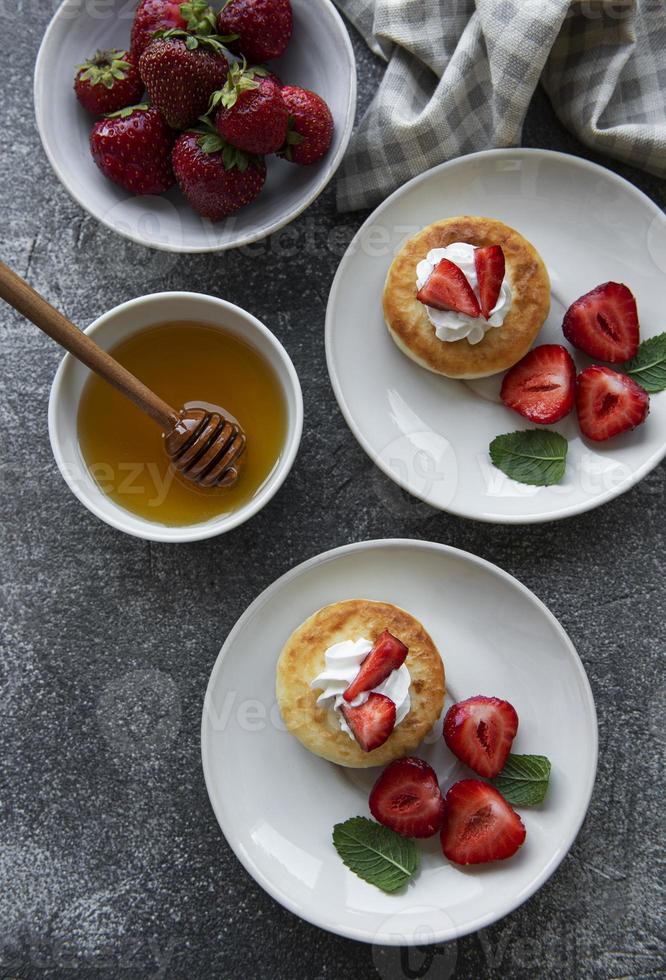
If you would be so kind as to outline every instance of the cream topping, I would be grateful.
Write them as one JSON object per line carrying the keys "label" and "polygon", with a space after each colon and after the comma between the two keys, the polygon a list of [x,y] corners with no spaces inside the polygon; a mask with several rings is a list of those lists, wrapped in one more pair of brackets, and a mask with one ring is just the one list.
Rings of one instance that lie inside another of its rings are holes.
{"label": "cream topping", "polygon": [[[325,651],[325,669],[314,678],[310,685],[311,689],[323,689],[316,702],[329,706],[335,713],[338,719],[340,729],[354,739],[353,733],[347,724],[341,709],[343,702],[343,693],[358,674],[362,662],[372,649],[374,643],[364,638],[353,640],[347,640],[334,644]],[[399,668],[393,670],[383,682],[371,691],[364,692],[351,702],[351,706],[355,707],[365,702],[371,693],[383,694],[396,704],[396,727],[402,722],[409,712],[411,705],[409,690],[411,679],[407,666],[403,663]]]}
{"label": "cream topping", "polygon": [[[477,319],[453,310],[439,310],[425,305],[427,314],[435,329],[436,337],[445,342],[449,342],[466,339],[471,346],[481,341],[489,329],[501,326],[511,306],[512,294],[507,272],[505,272],[498,299],[487,321],[481,314]],[[416,265],[417,290],[422,288],[437,264],[445,257],[460,268],[466,276],[478,299],[478,282],[474,259],[475,246],[466,243],[456,242],[448,246],[430,250],[425,258]]]}

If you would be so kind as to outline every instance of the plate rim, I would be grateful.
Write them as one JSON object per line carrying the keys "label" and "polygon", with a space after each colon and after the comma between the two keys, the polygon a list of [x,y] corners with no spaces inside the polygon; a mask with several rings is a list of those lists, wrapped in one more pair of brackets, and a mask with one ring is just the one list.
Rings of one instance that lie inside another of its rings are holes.
{"label": "plate rim", "polygon": [[666,456],[666,438],[661,448],[617,487],[613,487],[594,498],[541,514],[495,515],[468,510],[463,506],[440,506],[434,503],[422,492],[411,487],[394,472],[370,444],[347,406],[338,375],[333,366],[333,313],[347,268],[353,258],[355,246],[372,223],[401,196],[447,169],[462,166],[468,161],[493,158],[525,156],[557,159],[561,162],[608,177],[647,204],[659,221],[666,226],[666,216],[651,198],[628,180],[603,165],[569,153],[534,147],[517,147],[482,150],[459,156],[430,168],[401,185],[376,207],[359,228],[350,242],[337,268],[328,296],[325,321],[325,350],[328,376],[337,404],[350,431],[369,458],[388,478],[402,489],[436,510],[467,519],[490,524],[524,525],[546,523],[571,517],[597,508],[629,491],[659,464]]}
{"label": "plate rim", "polygon": [[53,172],[60,184],[70,197],[90,216],[114,233],[143,247],[176,254],[199,254],[223,252],[255,243],[277,232],[296,219],[314,203],[335,176],[345,154],[351,137],[357,110],[357,64],[349,32],[343,19],[331,0],[308,0],[320,5],[321,12],[336,22],[348,58],[349,86],[344,125],[338,150],[326,164],[321,181],[291,212],[276,219],[260,231],[250,231],[231,242],[191,246],[186,246],[148,241],[130,228],[121,230],[104,216],[93,211],[78,190],[78,185],[70,183],[65,177],[44,134],[43,123],[42,89],[47,83],[47,51],[51,43],[51,34],[55,33],[66,10],[72,7],[80,7],[80,0],[62,0],[50,19],[42,37],[35,61],[32,86],[34,117],[41,145]]}
{"label": "plate rim", "polygon": [[288,896],[280,894],[279,890],[254,864],[251,857],[225,829],[226,821],[222,806],[217,805],[210,768],[207,735],[207,707],[225,660],[238,635],[259,608],[286,584],[317,567],[343,556],[368,550],[379,550],[396,546],[448,555],[481,568],[511,584],[546,617],[567,648],[582,686],[592,732],[587,790],[578,798],[578,807],[563,846],[559,848],[530,885],[498,913],[490,912],[464,925],[450,927],[432,936],[432,942],[447,942],[477,931],[505,917],[524,903],[544,885],[568,854],[580,830],[588,811],[596,779],[598,760],[598,722],[593,692],[582,661],[570,637],[557,618],[537,595],[513,575],[494,563],[462,549],[435,541],[399,537],[371,539],[347,544],[324,551],[292,567],[263,589],[237,619],[219,651],[209,677],[202,708],[201,733],[201,759],[208,798],[222,835],[236,857],[258,885],[279,904],[308,923],[343,937],[367,943],[389,946],[405,945],[405,938],[392,933],[384,935],[358,928],[323,922],[310,908],[302,908]]}

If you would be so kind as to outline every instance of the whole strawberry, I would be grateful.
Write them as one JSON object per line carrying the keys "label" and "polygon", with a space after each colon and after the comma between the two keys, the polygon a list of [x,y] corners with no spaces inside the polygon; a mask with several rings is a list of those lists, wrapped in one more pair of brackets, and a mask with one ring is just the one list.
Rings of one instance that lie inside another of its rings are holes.
{"label": "whole strawberry", "polygon": [[308,165],[315,162],[325,155],[331,144],[334,125],[331,113],[325,101],[314,92],[294,86],[284,85],[280,91],[289,112],[289,125],[286,144],[280,155],[297,164]]}
{"label": "whole strawberry", "polygon": [[167,190],[175,183],[171,162],[171,152],[174,136],[158,109],[143,104],[122,110],[97,121],[94,125],[90,135],[90,149],[96,164],[106,177],[134,194],[158,194]]}
{"label": "whole strawberry", "polygon": [[137,63],[141,55],[152,39],[155,32],[159,30],[166,30],[174,28],[187,29],[187,20],[181,13],[181,3],[176,0],[140,0],[136,10],[131,32],[130,50]]}
{"label": "whole strawberry", "polygon": [[252,154],[264,155],[276,152],[283,146],[287,135],[288,110],[281,96],[280,89],[263,68],[245,68],[232,63],[225,86],[211,97],[211,109],[218,107],[215,116],[215,125],[223,138],[235,146]]}
{"label": "whole strawberry", "polygon": [[257,197],[263,186],[267,174],[263,159],[249,156],[222,140],[219,134],[189,131],[180,135],[174,145],[172,157],[174,173],[182,192],[196,211],[212,221],[217,221],[245,206]]}
{"label": "whole strawberry", "polygon": [[97,51],[94,56],[78,66],[74,84],[74,88],[77,99],[84,108],[95,115],[104,115],[137,103],[143,94],[144,86],[133,56],[125,51],[115,50]]}
{"label": "whole strawberry", "polygon": [[160,109],[170,126],[183,129],[195,123],[200,116],[206,112],[212,92],[224,86],[228,71],[228,64],[218,38],[175,29],[159,33],[144,51],[139,61],[139,70],[153,105]]}
{"label": "whole strawberry", "polygon": [[260,63],[277,58],[283,54],[291,37],[293,20],[290,0],[227,0],[218,15],[217,26],[219,34],[238,34],[238,39],[229,42],[228,48],[235,53],[244,55],[249,63]]}

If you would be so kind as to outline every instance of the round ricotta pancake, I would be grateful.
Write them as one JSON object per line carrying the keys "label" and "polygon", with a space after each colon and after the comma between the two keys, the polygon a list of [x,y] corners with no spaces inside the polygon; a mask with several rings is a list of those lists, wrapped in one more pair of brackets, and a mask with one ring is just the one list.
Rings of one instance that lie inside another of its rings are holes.
{"label": "round ricotta pancake", "polygon": [[[340,765],[359,768],[382,765],[414,751],[436,722],[443,708],[445,688],[442,658],[425,628],[409,613],[392,604],[362,599],[354,599],[335,603],[318,610],[293,632],[283,649],[277,663],[276,684],[277,701],[286,727],[313,753]],[[409,648],[405,664],[410,674],[410,710],[401,723],[396,726],[386,742],[371,752],[364,752],[355,740],[339,727],[339,713],[327,705],[316,704],[322,689],[311,689],[310,683],[325,667],[325,651],[335,643],[364,638],[374,643],[386,628]]]}
{"label": "round ricotta pancake", "polygon": [[[518,232],[499,221],[485,217],[459,216],[438,221],[428,226],[407,241],[393,260],[386,279],[383,297],[384,316],[391,336],[401,351],[423,367],[451,378],[468,379],[488,376],[508,369],[524,356],[530,348],[548,314],[550,306],[550,281],[545,265],[535,248]],[[445,247],[455,242],[463,242],[475,246],[501,245],[505,259],[505,271],[512,293],[511,306],[501,326],[488,329],[480,343],[470,344],[467,339],[444,341],[438,338],[425,306],[416,299],[416,266],[432,249]]]}

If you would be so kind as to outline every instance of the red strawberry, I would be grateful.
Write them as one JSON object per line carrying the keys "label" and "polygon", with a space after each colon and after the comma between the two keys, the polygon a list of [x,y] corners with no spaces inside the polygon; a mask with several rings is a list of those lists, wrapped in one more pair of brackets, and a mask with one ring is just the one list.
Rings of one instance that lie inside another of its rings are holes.
{"label": "red strawberry", "polygon": [[544,344],[530,351],[505,375],[501,390],[501,398],[505,404],[533,422],[541,424],[551,424],[566,416],[573,408],[575,393],[576,370],[574,362],[567,350],[562,345]]}
{"label": "red strawberry", "polygon": [[75,77],[74,86],[75,93],[81,105],[90,112],[96,115],[111,113],[139,102],[144,91],[144,86],[132,55],[124,51],[116,50],[98,51],[94,56],[79,66]]}
{"label": "red strawberry", "polygon": [[479,296],[481,311],[485,319],[489,319],[499,297],[501,287],[505,273],[505,262],[503,250],[500,246],[495,245],[476,248],[474,254],[475,268],[477,276]]}
{"label": "red strawberry", "polygon": [[394,702],[386,696],[372,692],[364,703],[356,707],[343,704],[341,709],[344,717],[361,749],[366,752],[370,752],[383,744],[390,736],[395,725],[396,713],[396,707]]}
{"label": "red strawberry", "polygon": [[474,864],[508,858],[513,855],[524,842],[526,835],[525,828],[519,816],[493,786],[480,780],[466,779],[456,783],[449,789],[444,802],[444,815],[440,838],[443,852],[448,859],[462,865]]}
{"label": "red strawberry", "polygon": [[229,42],[228,47],[234,53],[244,55],[249,63],[260,63],[277,58],[284,53],[291,37],[292,29],[292,12],[290,0],[227,0],[218,16],[217,26],[219,34],[237,34],[238,38]]}
{"label": "red strawberry", "polygon": [[314,92],[294,86],[284,85],[280,91],[289,111],[289,126],[286,144],[280,155],[291,162],[302,165],[309,165],[321,159],[327,152],[331,144],[334,127],[333,118],[326,102]]}
{"label": "red strawberry", "polygon": [[377,779],[370,794],[369,803],[370,811],[377,821],[406,837],[421,838],[429,837],[436,833],[442,823],[444,804],[435,772],[425,761],[415,757],[406,757],[392,762]]}
{"label": "red strawberry", "polygon": [[564,334],[571,343],[594,358],[613,363],[621,363],[635,356],[639,343],[639,324],[635,298],[626,285],[614,282],[608,282],[595,288],[575,301],[566,312],[563,323]]}
{"label": "red strawberry", "polygon": [[144,104],[124,109],[95,122],[90,135],[90,146],[92,155],[97,165],[105,176],[134,194],[159,194],[169,189],[174,183],[174,176],[171,164],[171,152],[174,136],[159,111]]}
{"label": "red strawberry", "polygon": [[443,733],[447,746],[459,759],[480,775],[489,778],[495,777],[504,767],[518,728],[518,716],[510,702],[493,697],[485,697],[479,695],[453,705],[445,715]]}
{"label": "red strawberry", "polygon": [[586,369],[578,376],[576,386],[576,406],[581,432],[588,438],[595,441],[602,441],[611,437],[632,429],[644,422],[649,412],[649,394],[632,379],[607,367],[595,365]]}
{"label": "red strawberry", "polygon": [[224,87],[211,97],[211,109],[218,107],[215,117],[215,124],[222,137],[235,146],[250,153],[262,155],[277,152],[286,140],[289,112],[277,85],[262,68],[242,68],[237,64],[232,64]]}
{"label": "red strawberry", "polygon": [[263,71],[266,72],[265,77],[273,81],[276,86],[280,89],[284,88],[284,84],[279,76],[275,72],[268,69],[261,65]]}
{"label": "red strawberry", "polygon": [[174,146],[172,158],[175,175],[182,192],[196,211],[213,221],[217,221],[248,204],[258,196],[265,182],[266,169],[262,159],[248,156],[223,141],[219,135],[188,131],[179,136]]}
{"label": "red strawberry", "polygon": [[408,651],[407,646],[385,629],[362,662],[359,672],[344,692],[343,697],[347,703],[351,703],[362,693],[377,687],[389,676],[394,669],[398,669],[405,661]]}
{"label": "red strawberry", "polygon": [[439,262],[417,294],[417,300],[425,305],[442,310],[455,310],[474,318],[479,317],[481,311],[477,298],[470,284],[465,275],[459,267],[447,259],[443,258]]}
{"label": "red strawberry", "polygon": [[174,28],[185,29],[187,25],[187,19],[181,15],[181,4],[175,0],[140,0],[135,13],[131,33],[130,50],[137,64],[141,55],[152,39],[154,33],[159,30],[166,30]]}
{"label": "red strawberry", "polygon": [[160,109],[170,125],[175,128],[184,128],[193,124],[207,111],[211,94],[223,86],[227,76],[228,64],[219,41],[211,36],[202,36],[179,30],[171,30],[153,39],[140,57],[139,69],[152,103]]}

